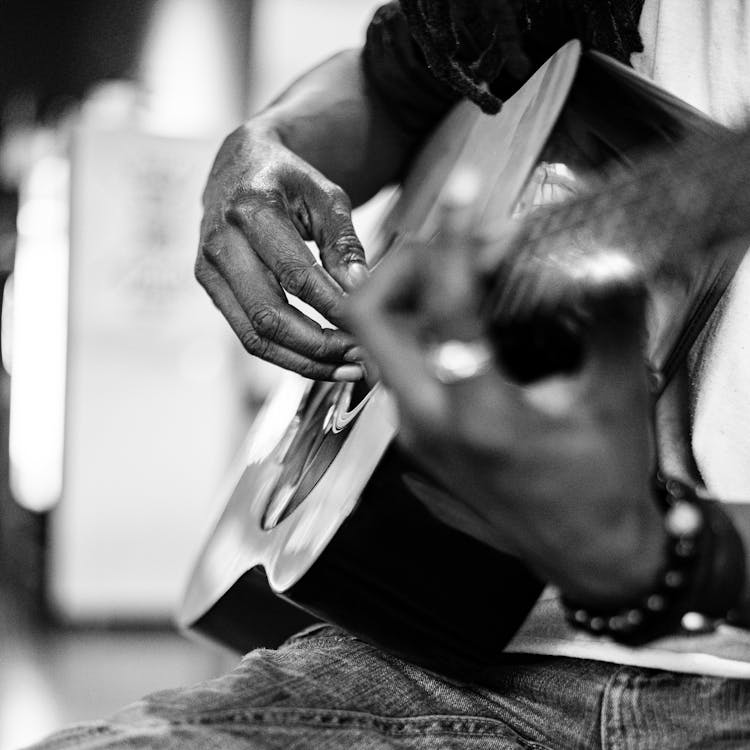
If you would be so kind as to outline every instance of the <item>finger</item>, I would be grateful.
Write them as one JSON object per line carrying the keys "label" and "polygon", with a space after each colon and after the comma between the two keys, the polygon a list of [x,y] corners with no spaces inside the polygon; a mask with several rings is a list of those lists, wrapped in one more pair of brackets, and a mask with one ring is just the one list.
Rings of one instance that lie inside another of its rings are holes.
{"label": "finger", "polygon": [[479,334],[479,322],[477,314],[478,289],[474,269],[475,257],[478,253],[478,243],[475,238],[475,228],[477,221],[477,201],[482,189],[482,182],[478,173],[469,169],[463,169],[452,175],[446,185],[440,201],[438,231],[428,246],[418,250],[422,267],[421,272],[425,278],[422,303],[426,316],[436,328],[435,334],[438,339],[456,338],[471,339]]}
{"label": "finger", "polygon": [[[264,359],[312,377],[327,377],[347,361],[346,355],[354,343],[351,336],[340,331],[322,328],[287,303],[280,289],[273,289],[269,284],[254,291],[243,286],[244,305],[240,304],[232,288],[219,270],[200,256],[196,266],[196,276],[249,352]],[[237,285],[237,269],[230,266],[232,277]],[[244,274],[253,276],[245,266]]]}
{"label": "finger", "polygon": [[455,339],[470,340],[480,336],[482,327],[478,312],[480,293],[477,276],[473,267],[473,258],[477,243],[469,236],[458,237],[448,232],[437,236],[419,255],[420,265],[425,278],[421,288],[420,303],[426,326],[436,340]]}
{"label": "finger", "polygon": [[403,413],[416,420],[425,427],[439,419],[445,408],[444,396],[439,383],[435,380],[426,365],[422,346],[414,328],[410,326],[402,313],[409,305],[419,283],[417,261],[414,254],[405,249],[383,261],[368,284],[352,296],[347,307],[347,316],[357,337],[378,366],[384,381],[392,390]]}
{"label": "finger", "polygon": [[319,182],[311,182],[304,194],[308,196],[307,203],[311,220],[310,234],[318,246],[323,267],[346,292],[351,292],[363,285],[370,278],[363,247],[356,234],[351,217],[351,205],[347,194],[337,186],[329,183],[327,187],[321,186]]}
{"label": "finger", "polygon": [[[283,194],[278,189],[257,193],[246,202],[232,208],[227,215],[227,219],[241,230],[252,249],[263,262],[284,290],[304,301],[336,325],[341,324],[341,306],[343,295],[341,288],[316,260],[290,217],[291,208]],[[244,247],[227,253],[229,257],[223,260],[224,264],[240,262],[238,255],[246,255],[248,250]]]}
{"label": "finger", "polygon": [[319,380],[359,380],[362,376],[361,368],[348,364],[320,362],[268,339],[263,339],[252,327],[244,311],[234,297],[228,285],[218,274],[207,290],[213,301],[220,310],[247,351],[271,363],[309,378]]}

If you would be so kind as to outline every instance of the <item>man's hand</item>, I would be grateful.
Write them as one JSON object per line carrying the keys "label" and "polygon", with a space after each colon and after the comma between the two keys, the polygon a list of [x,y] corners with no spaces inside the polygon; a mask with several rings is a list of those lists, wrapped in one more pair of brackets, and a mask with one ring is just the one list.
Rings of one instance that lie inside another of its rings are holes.
{"label": "man's hand", "polygon": [[[330,328],[323,328],[287,302],[285,292],[295,295],[337,325],[341,323],[341,306],[345,293],[354,289],[368,276],[364,252],[352,225],[350,204],[345,192],[284,146],[271,129],[248,124],[234,131],[224,142],[216,158],[204,194],[204,213],[195,275],[251,354],[315,379],[357,379],[362,373],[350,353],[355,343],[348,333]],[[319,264],[304,241],[313,240],[321,251]]]}
{"label": "man's hand", "polygon": [[[365,288],[352,299],[349,312],[353,329],[376,363],[398,403],[401,421],[399,439],[442,489],[431,490],[423,483],[419,494],[433,513],[444,521],[497,548],[516,554],[578,601],[601,604],[626,600],[651,585],[663,559],[663,529],[651,490],[654,455],[651,400],[642,349],[643,327],[633,324],[631,289],[640,281],[629,276],[628,265],[606,264],[594,274],[596,290],[582,294],[574,310],[582,354],[580,366],[572,372],[552,373],[524,385],[512,379],[497,360],[473,377],[448,384],[432,364],[435,343],[447,340],[483,341],[486,329],[477,312],[480,290],[472,265],[471,243],[447,236],[426,248],[408,248],[385,262]],[[622,315],[617,300],[622,290],[629,310]],[[578,268],[570,283],[582,282]],[[586,309],[588,296],[597,303]]]}

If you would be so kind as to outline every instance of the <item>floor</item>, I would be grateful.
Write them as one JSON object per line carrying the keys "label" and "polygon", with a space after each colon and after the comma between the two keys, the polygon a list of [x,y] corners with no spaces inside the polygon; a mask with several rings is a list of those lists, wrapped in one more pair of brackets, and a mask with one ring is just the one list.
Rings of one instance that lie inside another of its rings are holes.
{"label": "floor", "polygon": [[6,592],[0,599],[0,750],[16,750],[71,722],[102,717],[148,692],[203,680],[227,671],[236,660],[233,656],[190,641],[168,629],[140,630],[71,629],[39,628],[31,625],[12,605],[13,597]]}

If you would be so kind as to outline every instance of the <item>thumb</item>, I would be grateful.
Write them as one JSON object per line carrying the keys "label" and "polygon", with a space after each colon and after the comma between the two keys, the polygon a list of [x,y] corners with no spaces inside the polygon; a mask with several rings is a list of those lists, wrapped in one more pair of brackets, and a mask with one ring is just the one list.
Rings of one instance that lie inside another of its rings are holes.
{"label": "thumb", "polygon": [[420,307],[429,332],[438,340],[455,339],[469,340],[477,337],[481,331],[479,316],[480,289],[476,264],[482,243],[475,233],[476,217],[476,201],[482,186],[478,175],[472,170],[464,169],[451,176],[440,199],[438,227],[430,242],[415,248],[421,270]]}
{"label": "thumb", "polygon": [[318,246],[323,267],[345,292],[350,292],[360,287],[367,281],[369,274],[364,249],[356,233],[352,220],[350,200],[345,191],[336,185],[326,181],[321,184],[314,180],[308,186],[306,203],[309,223],[309,234]]}

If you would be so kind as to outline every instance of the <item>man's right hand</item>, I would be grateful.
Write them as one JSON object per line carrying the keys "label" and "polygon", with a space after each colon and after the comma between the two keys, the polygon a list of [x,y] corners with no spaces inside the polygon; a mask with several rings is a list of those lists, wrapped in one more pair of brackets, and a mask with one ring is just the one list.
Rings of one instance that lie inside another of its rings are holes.
{"label": "man's right hand", "polygon": [[[352,226],[350,200],[345,192],[285,146],[271,127],[251,121],[228,136],[219,150],[205,189],[199,252],[195,268],[196,276],[250,353],[310,378],[326,380],[357,380],[362,374],[353,337],[344,331],[320,326],[289,303],[285,291],[308,303],[335,326],[342,322],[341,309],[344,296],[362,283],[368,275],[364,252]],[[304,241],[313,240],[320,250],[320,264]]]}

